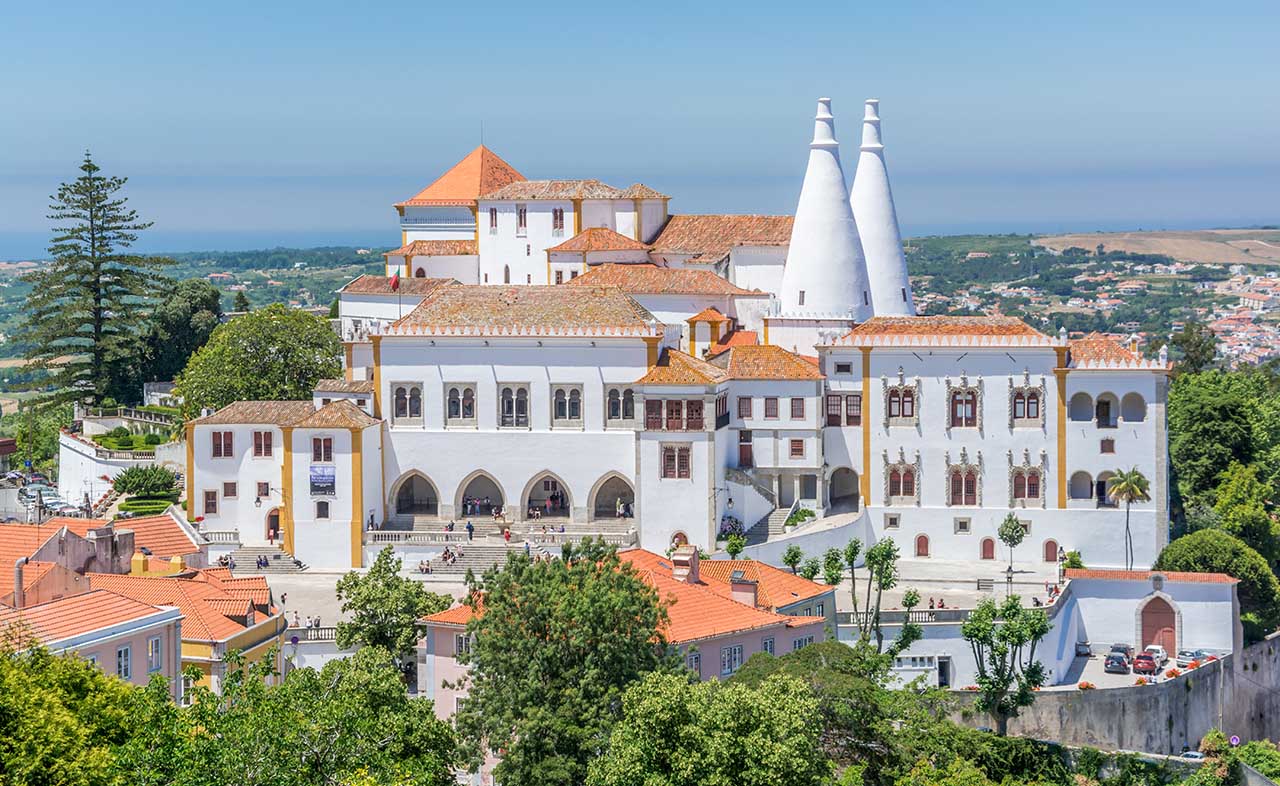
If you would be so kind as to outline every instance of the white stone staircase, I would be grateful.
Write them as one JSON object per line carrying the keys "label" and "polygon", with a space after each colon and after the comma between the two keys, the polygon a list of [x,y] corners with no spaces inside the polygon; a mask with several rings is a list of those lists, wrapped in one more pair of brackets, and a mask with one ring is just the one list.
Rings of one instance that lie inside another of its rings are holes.
{"label": "white stone staircase", "polygon": [[[242,545],[230,554],[235,563],[234,573],[240,575],[301,573],[306,570],[308,566],[296,564],[293,557],[277,545]],[[257,558],[264,555],[268,558],[268,567],[259,569],[256,564]]]}

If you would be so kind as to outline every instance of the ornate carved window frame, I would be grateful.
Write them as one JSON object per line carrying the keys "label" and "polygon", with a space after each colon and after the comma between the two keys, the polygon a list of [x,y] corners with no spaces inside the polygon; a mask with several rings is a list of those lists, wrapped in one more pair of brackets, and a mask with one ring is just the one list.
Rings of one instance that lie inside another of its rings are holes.
{"label": "ornate carved window frame", "polygon": [[[1007,451],[1009,470],[1007,479],[1009,504],[1009,508],[1020,508],[1045,509],[1046,503],[1047,452],[1041,450],[1038,457],[1038,463],[1032,463],[1032,458],[1029,450],[1023,449],[1020,463],[1015,463],[1014,455],[1012,450]],[[1033,470],[1039,472],[1039,492],[1036,498],[1017,499],[1014,495],[1014,486],[1015,474],[1019,472],[1028,472]]]}
{"label": "ornate carved window frame", "polygon": [[[981,451],[977,452],[975,460],[971,460],[966,448],[962,447],[959,456],[959,461],[953,463],[949,450],[944,453],[945,470],[942,481],[944,486],[944,498],[947,507],[951,507],[971,509],[983,507],[983,484],[984,464]],[[975,488],[975,505],[952,505],[951,500],[951,474],[955,469],[965,473],[973,471],[976,477]]]}
{"label": "ornate carved window frame", "polygon": [[[922,387],[919,377],[914,378],[912,382],[908,383],[905,378],[904,368],[898,367],[896,383],[891,384],[887,377],[882,377],[883,399],[883,424],[886,429],[892,426],[903,427],[918,427],[922,403],[921,396]],[[913,414],[909,417],[889,417],[889,396],[892,391],[903,392],[910,391],[913,396]],[[867,402],[863,402],[864,408]]]}
{"label": "ornate carved window frame", "polygon": [[[975,428],[981,434],[984,428],[983,404],[984,400],[984,388],[982,378],[978,378],[974,384],[970,383],[966,373],[961,373],[958,384],[954,384],[949,376],[944,378],[946,407],[945,426],[948,433],[954,428]],[[953,394],[973,393],[975,397],[975,426],[956,426],[952,425],[953,405]]]}
{"label": "ornate carved window frame", "polygon": [[[1016,384],[1013,377],[1009,377],[1008,405],[1008,423],[1010,430],[1017,428],[1045,428],[1046,420],[1047,386],[1044,376],[1040,375],[1038,384],[1032,383],[1028,369],[1024,369],[1021,384]],[[1014,399],[1017,393],[1027,394],[1036,393],[1039,398],[1039,415],[1035,418],[1015,418],[1014,411]]]}
{"label": "ornate carved window frame", "polygon": [[[921,456],[917,450],[913,460],[908,460],[902,447],[899,447],[897,460],[892,460],[887,450],[883,451],[884,470],[883,475],[883,498],[887,507],[921,506]],[[890,473],[895,469],[899,471],[910,470],[914,475],[913,494],[909,495],[890,496]]]}

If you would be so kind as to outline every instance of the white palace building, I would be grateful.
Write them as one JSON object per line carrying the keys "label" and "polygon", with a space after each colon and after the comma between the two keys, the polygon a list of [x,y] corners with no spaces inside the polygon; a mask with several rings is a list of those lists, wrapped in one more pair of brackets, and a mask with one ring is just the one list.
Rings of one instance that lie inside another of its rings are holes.
{"label": "white palace building", "polygon": [[387,254],[385,276],[361,276],[340,289],[340,330],[345,347],[345,378],[320,383],[311,402],[239,402],[187,423],[188,509],[209,531],[235,531],[244,545],[275,541],[311,567],[339,570],[367,563],[385,531],[440,531],[451,520],[493,533],[493,507],[520,533],[552,520],[577,531],[628,532],[641,547],[660,553],[677,541],[712,549],[724,517],[739,518],[758,543],[797,507],[840,518],[842,538],[894,538],[907,559],[995,560],[997,526],[1012,510],[1026,525],[1038,559],[1056,561],[1060,549],[1079,550],[1092,568],[1124,565],[1126,512],[1106,499],[1108,477],[1135,467],[1151,480],[1151,502],[1135,503],[1129,515],[1136,565],[1150,565],[1167,540],[1166,400],[1168,363],[1141,357],[1132,346],[1095,336],[1072,340],[1007,317],[916,317],[882,145],[877,101],[866,101],[860,150],[851,187],[842,166],[829,99],[820,99],[796,216],[671,215],[667,196],[639,183],[622,189],[594,180],[530,180],[482,145],[398,209],[403,246]]}

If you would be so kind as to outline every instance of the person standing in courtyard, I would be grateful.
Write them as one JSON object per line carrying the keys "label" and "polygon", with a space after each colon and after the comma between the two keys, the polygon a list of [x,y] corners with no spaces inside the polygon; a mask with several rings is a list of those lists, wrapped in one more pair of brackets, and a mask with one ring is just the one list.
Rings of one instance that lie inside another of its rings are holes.
{"label": "person standing in courtyard", "polygon": [[474,532],[474,527],[473,523],[469,520],[466,525],[466,529],[468,540],[469,541],[473,540]]}

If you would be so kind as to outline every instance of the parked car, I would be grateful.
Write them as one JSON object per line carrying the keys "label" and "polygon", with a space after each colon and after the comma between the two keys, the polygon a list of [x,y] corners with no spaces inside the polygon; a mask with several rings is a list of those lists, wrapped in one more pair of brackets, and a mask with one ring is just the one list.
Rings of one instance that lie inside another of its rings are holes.
{"label": "parked car", "polygon": [[1138,674],[1148,674],[1155,675],[1159,670],[1159,666],[1154,656],[1146,651],[1136,656],[1133,662],[1132,669],[1133,673]]}
{"label": "parked car", "polygon": [[1189,760],[1203,760],[1206,758],[1204,753],[1194,750],[1188,750],[1181,753],[1181,758]]}
{"label": "parked car", "polygon": [[1132,663],[1135,653],[1133,646],[1125,643],[1116,643],[1111,645],[1110,654],[1121,654],[1128,663]]}
{"label": "parked car", "polygon": [[1166,650],[1160,645],[1151,644],[1144,648],[1144,652],[1150,654],[1155,658],[1157,665],[1162,667],[1168,662],[1168,656]]}
{"label": "parked car", "polygon": [[1106,657],[1104,665],[1104,672],[1109,673],[1129,674],[1130,670],[1130,664],[1123,654],[1118,652],[1113,652]]}
{"label": "parked car", "polygon": [[1209,656],[1210,653],[1203,649],[1189,650],[1184,649],[1177,652],[1175,660],[1175,664],[1179,668],[1185,669],[1192,661],[1202,661]]}
{"label": "parked car", "polygon": [[33,501],[42,495],[56,495],[56,489],[45,484],[35,483],[23,487],[17,491],[19,499],[25,503]]}
{"label": "parked car", "polygon": [[1092,653],[1091,643],[1087,641],[1077,641],[1075,645],[1075,654],[1079,657],[1091,657]]}

